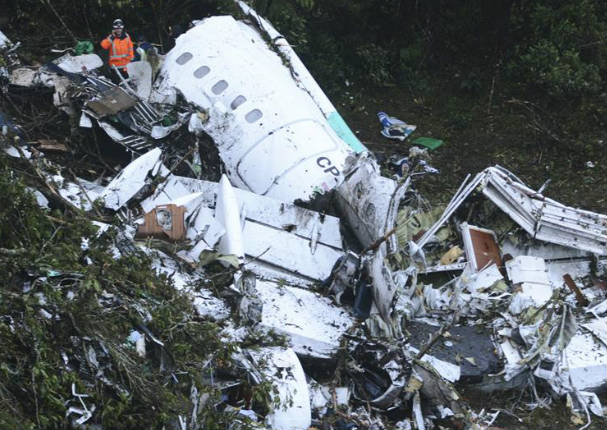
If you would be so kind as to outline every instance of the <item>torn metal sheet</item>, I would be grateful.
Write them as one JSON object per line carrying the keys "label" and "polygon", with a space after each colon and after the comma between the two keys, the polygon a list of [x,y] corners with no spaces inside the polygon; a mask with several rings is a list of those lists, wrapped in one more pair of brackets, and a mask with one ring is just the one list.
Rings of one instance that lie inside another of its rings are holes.
{"label": "torn metal sheet", "polygon": [[127,70],[129,77],[129,82],[134,85],[137,96],[146,101],[150,96],[152,88],[152,68],[149,62],[145,61],[133,61],[127,64]]}
{"label": "torn metal sheet", "polygon": [[195,263],[199,261],[200,256],[203,251],[211,251],[221,237],[225,234],[225,230],[221,224],[215,219],[215,212],[206,206],[203,198],[200,193],[194,193],[182,197],[172,201],[171,204],[185,207],[184,223],[186,231],[185,236],[194,245],[191,249],[179,251],[178,255],[191,263]]}
{"label": "torn metal sheet", "polygon": [[116,210],[123,206],[145,186],[149,177],[168,174],[168,169],[161,163],[160,158],[162,153],[160,149],[156,148],[137,158],[122,170],[105,188],[100,196],[103,200],[106,207],[110,209]]}
{"label": "torn metal sheet", "polygon": [[225,173],[221,178],[217,195],[217,201],[215,209],[215,217],[220,224],[224,227],[225,233],[221,238],[218,244],[217,249],[225,255],[234,255],[239,259],[240,263],[244,262],[245,252],[243,234],[240,217],[240,208],[234,191]]}
{"label": "torn metal sheet", "polygon": [[33,188],[27,186],[27,190],[33,194],[39,207],[43,208],[44,209],[49,209],[49,200],[39,191]]}
{"label": "torn metal sheet", "polygon": [[418,240],[414,244],[412,251],[419,252],[436,231],[446,222],[468,197],[480,186],[482,193],[525,230],[532,238],[601,255],[607,255],[607,215],[568,207],[548,198],[529,188],[513,174],[502,167],[497,166],[486,169],[469,181],[469,176],[465,179],[438,221]]}
{"label": "torn metal sheet", "polygon": [[[583,391],[599,391],[607,386],[607,346],[596,338],[592,333],[578,331],[571,339],[569,343],[562,353],[562,362],[553,369],[553,373],[540,372],[536,369],[536,376],[547,377],[559,394],[563,394],[572,389]],[[607,324],[607,320],[603,319],[601,324]]]}
{"label": "torn metal sheet", "polygon": [[607,216],[592,212],[569,207],[548,198],[529,188],[511,173],[501,167],[492,167],[487,169],[482,173],[484,182],[483,193],[514,220],[534,238],[539,240],[562,245],[595,253],[601,255],[607,255]]}
{"label": "torn metal sheet", "polygon": [[194,307],[198,315],[220,321],[230,318],[230,310],[224,301],[216,297],[211,290],[200,287],[200,276],[195,273],[189,274],[182,270],[177,261],[165,254],[157,250],[153,250],[144,246],[139,246],[145,253],[153,257],[153,261],[152,266],[156,272],[164,274],[173,281],[174,286],[177,290],[186,292],[190,295]]}
{"label": "torn metal sheet", "polygon": [[91,118],[84,112],[82,112],[79,121],[79,127],[86,128],[92,128],[93,126],[93,124]]}
{"label": "torn metal sheet", "polygon": [[72,56],[70,53],[63,56],[52,61],[64,71],[70,73],[80,73],[92,71],[103,66],[103,61],[97,54],[84,54],[76,56]]}
{"label": "torn metal sheet", "polygon": [[513,314],[519,314],[525,309],[529,307],[540,307],[550,300],[555,288],[549,280],[548,273],[544,259],[537,257],[519,256],[505,263],[510,281],[520,290],[514,295],[511,303],[509,309]]}
{"label": "torn metal sheet", "polygon": [[100,97],[91,99],[86,102],[85,106],[100,117],[111,115],[115,115],[120,112],[127,110],[135,106],[137,102],[137,99],[133,97],[121,88],[117,86],[114,86],[101,93]]}
{"label": "torn metal sheet", "polygon": [[[257,195],[251,192],[234,188],[234,192],[246,219],[259,224],[264,224],[275,229],[286,231],[306,239],[338,249],[342,249],[342,243],[339,218],[306,209],[268,197]],[[146,211],[151,210],[155,205],[168,203],[180,197],[193,193],[200,193],[204,203],[210,207],[214,207],[219,184],[213,182],[171,175],[157,190],[153,195],[141,202],[142,208]]]}
{"label": "torn metal sheet", "polygon": [[12,70],[10,76],[10,84],[12,85],[24,87],[31,87],[36,85],[40,83],[39,70],[38,68],[23,67],[19,67]]}
{"label": "torn metal sheet", "polygon": [[385,260],[387,253],[387,247],[386,243],[382,243],[379,248],[371,258],[367,260],[366,264],[367,270],[372,280],[373,290],[374,304],[385,322],[389,324],[392,305],[397,289],[393,279],[393,275]]}
{"label": "torn metal sheet", "polygon": [[607,347],[607,316],[602,318],[596,318],[589,323],[581,324],[581,326],[589,331],[599,340]]}
{"label": "torn metal sheet", "polygon": [[[366,157],[356,159],[350,158],[351,164],[346,167],[346,180],[336,189],[337,204],[357,236],[362,245],[366,248],[388,233],[394,228],[398,212],[398,206],[408,187],[408,181],[404,183],[398,183],[393,180],[380,176],[379,167],[375,162]],[[393,234],[387,239],[389,247],[388,252],[395,252],[398,248],[397,236]]]}
{"label": "torn metal sheet", "polygon": [[[328,279],[337,260],[344,255],[338,218],[322,214],[263,196],[259,196],[247,191],[232,188],[235,196],[239,216],[238,223],[234,217],[233,229],[241,229],[247,268],[265,279],[276,280],[283,279],[292,284],[301,286]],[[217,183],[181,177],[172,176],[159,186],[156,193],[141,203],[145,211],[162,202],[175,202],[178,197],[196,193],[202,205],[214,207],[220,187]]]}
{"label": "torn metal sheet", "polygon": [[495,264],[492,264],[477,272],[465,270],[464,271],[460,278],[460,284],[463,285],[466,290],[473,294],[486,290],[494,285],[499,281],[503,280],[503,276],[498,268]]}
{"label": "torn metal sheet", "polygon": [[[429,365],[433,367],[445,380],[453,383],[459,380],[461,376],[461,369],[459,365],[448,361],[441,360],[429,354],[426,354],[421,357],[420,361]],[[407,350],[411,353],[415,355],[419,353],[419,349],[415,348],[414,346],[408,345]]]}
{"label": "torn metal sheet", "polygon": [[297,86],[289,69],[278,54],[271,50],[255,28],[227,15],[204,19],[177,39],[175,47],[167,54],[154,89],[153,100],[170,100],[176,89],[199,110],[209,112],[208,120],[199,124],[214,140],[233,184],[237,187],[290,202],[299,199],[308,200],[317,191],[323,192],[336,187],[343,178],[342,169],[350,149],[338,136],[308,92]]}
{"label": "torn metal sheet", "polygon": [[56,184],[58,193],[67,201],[83,210],[88,211],[93,209],[93,203],[100,197],[104,190],[104,188],[97,184],[80,178],[76,178],[76,182],[67,181],[60,175],[55,175],[47,178]]}
{"label": "torn metal sheet", "polygon": [[365,147],[352,132],[334,106],[327,97],[295,52],[286,39],[266,20],[262,17],[254,10],[242,1],[238,1],[238,4],[246,15],[254,20],[259,29],[264,32],[267,39],[271,41],[273,48],[280,51],[281,55],[288,59],[288,66],[292,73],[293,78],[299,87],[306,91],[314,101],[321,111],[336,134],[345,142],[357,153],[368,151]]}
{"label": "torn metal sheet", "polygon": [[320,358],[331,358],[337,351],[340,344],[340,338],[354,323],[354,319],[345,309],[333,305],[329,299],[311,291],[295,287],[283,286],[277,283],[257,280],[256,287],[257,292],[263,303],[263,307],[261,324],[274,329],[289,336],[293,348],[299,355]]}
{"label": "torn metal sheet", "polygon": [[420,377],[423,382],[420,391],[424,397],[429,400],[432,405],[436,407],[440,406],[449,408],[454,413],[458,414],[463,412],[464,410],[460,402],[460,395],[450,383],[446,381],[441,370],[431,364],[422,362],[416,360],[413,365],[413,371]]}
{"label": "torn metal sheet", "polygon": [[145,137],[131,134],[132,135],[125,135],[119,131],[112,125],[108,122],[100,120],[97,121],[99,125],[113,141],[122,145],[128,150],[136,154],[140,154],[151,149],[152,147],[151,143]]}
{"label": "torn metal sheet", "polygon": [[0,49],[5,49],[11,46],[12,44],[12,43],[4,33],[0,31]]}
{"label": "torn metal sheet", "polygon": [[246,221],[244,225],[243,234],[246,241],[244,249],[247,256],[257,264],[264,263],[272,267],[285,268],[296,274],[312,280],[323,281],[329,277],[336,262],[342,256],[343,252],[321,244],[317,246],[315,252],[311,252],[309,241],[287,232],[268,228],[262,224]]}
{"label": "torn metal sheet", "polygon": [[296,430],[307,429],[311,424],[311,414],[310,399],[306,377],[299,361],[293,350],[289,348],[273,347],[275,348],[263,348],[258,351],[248,351],[263,378],[271,382],[276,389],[277,393],[271,393],[272,401],[279,403],[266,417],[266,424],[270,429],[281,430]]}

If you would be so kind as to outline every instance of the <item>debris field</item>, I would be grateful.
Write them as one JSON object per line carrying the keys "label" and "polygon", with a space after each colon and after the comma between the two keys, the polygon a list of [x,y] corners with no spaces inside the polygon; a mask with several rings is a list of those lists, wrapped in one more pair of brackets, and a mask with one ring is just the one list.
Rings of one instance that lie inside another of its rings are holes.
{"label": "debris field", "polygon": [[[42,427],[103,428],[119,405],[141,396],[138,414],[147,414],[143,405],[175,403],[161,421],[164,428],[371,429],[498,429],[502,419],[537,408],[566,408],[572,423],[580,428],[606,421],[600,395],[607,387],[607,215],[566,206],[527,186],[512,170],[496,165],[468,175],[445,207],[418,193],[415,184],[441,172],[431,165],[431,150],[413,145],[395,165],[381,166],[352,132],[285,39],[263,18],[241,1],[242,17],[216,16],[197,21],[158,62],[140,61],[128,64],[129,78],[115,83],[99,72],[103,62],[96,54],[65,54],[40,67],[21,63],[19,47],[0,32],[0,85],[15,105],[1,114],[3,165],[18,166],[30,176],[27,191],[43,219],[56,218],[56,210],[73,215],[82,226],[61,226],[80,241],[79,271],[32,264],[28,271],[10,271],[10,285],[0,304],[0,333],[18,340],[10,347],[30,349],[38,361],[46,350],[26,341],[36,326],[63,333],[55,354],[61,361],[60,385],[70,392],[54,393],[55,403],[41,399],[46,393],[17,388],[23,365],[3,356],[0,404],[19,418],[18,403],[36,405],[28,419]],[[18,102],[38,97],[48,104],[48,124],[64,121],[63,133],[72,136],[97,136],[85,150],[29,127]],[[381,112],[382,135],[403,142],[416,128]],[[474,409],[459,392],[483,395],[483,409]],[[87,162],[80,167],[66,161],[77,151],[85,151]],[[26,253],[3,242],[1,259]],[[512,391],[520,394],[509,406],[492,400]],[[52,369],[39,367],[32,375],[50,379]],[[124,277],[113,269],[118,261],[127,266]],[[53,410],[58,421],[44,421],[46,410]],[[118,165],[111,151],[129,159]],[[109,311],[120,323],[104,323]],[[7,305],[9,299],[24,305],[23,310]],[[131,293],[140,284],[155,286]],[[96,282],[93,273],[112,281]],[[158,382],[167,392],[151,389]],[[163,282],[147,278],[146,270]]]}

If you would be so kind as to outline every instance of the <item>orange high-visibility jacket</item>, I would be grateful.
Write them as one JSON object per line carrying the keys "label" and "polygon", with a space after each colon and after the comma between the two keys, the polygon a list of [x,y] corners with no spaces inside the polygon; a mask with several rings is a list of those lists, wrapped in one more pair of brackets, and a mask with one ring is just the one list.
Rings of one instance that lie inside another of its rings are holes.
{"label": "orange high-visibility jacket", "polygon": [[134,58],[134,53],[133,44],[130,37],[127,33],[124,33],[123,37],[119,38],[115,37],[111,41],[109,37],[101,41],[102,48],[109,51],[109,62],[110,66],[115,66],[122,70],[126,69],[126,65]]}

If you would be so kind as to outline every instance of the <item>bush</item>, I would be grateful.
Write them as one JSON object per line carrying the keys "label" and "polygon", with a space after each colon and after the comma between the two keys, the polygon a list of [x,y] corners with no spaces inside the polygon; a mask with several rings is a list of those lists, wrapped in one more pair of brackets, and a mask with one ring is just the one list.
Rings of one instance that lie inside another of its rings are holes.
{"label": "bush", "polygon": [[601,88],[601,77],[597,65],[583,62],[580,58],[580,53],[573,50],[565,50],[562,54],[552,41],[542,40],[529,47],[526,54],[521,57],[520,65],[528,83],[542,86],[550,94],[554,96],[570,96],[583,93],[592,94],[598,93]]}
{"label": "bush", "polygon": [[602,77],[607,71],[606,55],[607,25],[601,12],[604,6],[593,0],[584,0],[580,2],[563,1],[555,2],[542,1],[534,3],[530,12],[523,9],[517,10],[513,19],[514,33],[518,33],[517,44],[514,48],[514,53],[519,55],[509,63],[508,68],[513,79],[519,79],[526,87],[537,87],[548,92],[551,96],[571,98],[600,92],[604,84]]}

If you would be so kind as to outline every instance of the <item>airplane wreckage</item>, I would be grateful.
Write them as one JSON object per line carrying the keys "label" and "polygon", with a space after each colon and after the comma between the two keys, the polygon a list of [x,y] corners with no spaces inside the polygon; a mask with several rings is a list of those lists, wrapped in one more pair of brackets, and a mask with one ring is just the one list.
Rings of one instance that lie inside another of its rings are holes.
{"label": "airplane wreckage", "polygon": [[[157,271],[172,275],[176,287],[189,292],[199,315],[225,322],[224,338],[238,341],[244,329],[272,330],[285,335],[289,346],[241,350],[232,358],[243,366],[254,382],[271,381],[277,406],[266,417],[235,404],[257,427],[288,430],[322,425],[324,418],[339,411],[339,425],[322,428],[427,429],[457,421],[487,429],[496,419],[500,409],[471,410],[455,389],[461,387],[486,392],[531,388],[538,406],[563,397],[581,425],[605,414],[597,393],[607,389],[607,299],[606,294],[607,216],[565,206],[528,187],[512,173],[497,165],[465,180],[446,208],[432,209],[412,185],[428,171],[423,151],[411,152],[406,175],[396,178],[383,177],[371,153],[359,142],[287,42],[269,23],[242,2],[243,20],[221,15],[197,21],[179,39],[156,71],[148,62],[129,63],[129,78],[116,85],[96,71],[103,64],[97,55],[63,56],[38,69],[19,64],[18,47],[0,33],[0,49],[8,65],[2,69],[6,89],[52,87],[54,104],[84,128],[99,127],[132,154],[132,161],[113,177],[68,180],[50,168],[42,172],[64,201],[86,211],[98,210],[119,215],[125,224],[120,238],[154,256]],[[218,151],[223,173],[218,181],[206,180],[197,147],[188,153],[189,174],[177,175],[166,154],[174,134],[181,130],[198,140],[210,138]],[[204,275],[203,262],[213,259],[235,268],[230,290],[238,306],[233,307],[210,290],[190,288],[193,279]],[[4,151],[15,158],[43,158],[44,148],[34,150],[19,135],[19,127],[3,118]],[[175,255],[149,248],[145,237],[182,244]],[[347,357],[339,381],[314,373],[319,369],[335,368],[338,356]],[[73,409],[74,425],[96,422],[92,410]],[[181,428],[196,428],[196,420],[180,417]],[[116,258],[130,247],[116,246]],[[109,226],[98,222],[100,236]],[[49,205],[42,194],[37,193],[41,205]]]}

